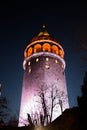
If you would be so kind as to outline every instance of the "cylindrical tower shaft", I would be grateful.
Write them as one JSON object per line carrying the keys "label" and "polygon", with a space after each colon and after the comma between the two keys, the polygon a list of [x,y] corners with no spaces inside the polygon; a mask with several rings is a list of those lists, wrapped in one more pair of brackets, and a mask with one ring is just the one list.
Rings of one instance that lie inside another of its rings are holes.
{"label": "cylindrical tower shaft", "polygon": [[37,37],[33,38],[29,45],[26,48],[24,52],[24,56],[25,58],[23,63],[24,73],[23,83],[22,94],[21,105],[20,109],[19,126],[24,126],[26,123],[26,126],[29,122],[27,114],[28,115],[29,114],[31,118],[33,123],[41,124],[41,119],[40,117],[42,116],[44,121],[44,125],[45,125],[49,122],[51,122],[59,116],[65,109],[69,107],[68,102],[67,92],[65,76],[65,62],[63,58],[64,58],[64,52],[62,46],[54,39],[50,36],[48,32],[44,28],[38,35]]}

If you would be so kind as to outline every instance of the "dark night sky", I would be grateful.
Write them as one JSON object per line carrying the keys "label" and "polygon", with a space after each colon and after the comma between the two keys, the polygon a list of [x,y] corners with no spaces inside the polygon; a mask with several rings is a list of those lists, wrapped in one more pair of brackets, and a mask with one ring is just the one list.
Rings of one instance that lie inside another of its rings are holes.
{"label": "dark night sky", "polygon": [[68,92],[70,107],[76,106],[77,104],[77,96],[81,96],[81,86],[83,82],[83,77],[85,73],[87,70],[87,4],[83,4],[81,3],[77,4],[71,3],[72,4],[62,3],[53,3],[45,1],[37,2],[39,1],[29,3],[29,2],[24,3],[22,2],[14,2],[10,3],[3,1],[5,2],[0,2],[0,82],[2,85],[2,95],[7,97],[9,101],[9,106],[10,108],[12,113],[18,111],[19,111],[20,102],[22,86],[23,76],[23,70],[22,66],[23,60],[23,53],[26,46],[31,39],[39,33],[43,24],[45,24],[49,33],[56,38],[63,47],[65,51],[66,70],[65,71],[66,75],[66,79]]}

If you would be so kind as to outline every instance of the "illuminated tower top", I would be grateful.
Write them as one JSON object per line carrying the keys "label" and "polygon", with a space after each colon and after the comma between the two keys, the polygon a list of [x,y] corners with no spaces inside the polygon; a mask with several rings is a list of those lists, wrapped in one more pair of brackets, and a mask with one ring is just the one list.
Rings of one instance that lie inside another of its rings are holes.
{"label": "illuminated tower top", "polygon": [[26,60],[28,60],[29,57],[34,54],[41,52],[47,52],[52,53],[57,55],[61,58],[63,59],[64,57],[64,51],[62,47],[55,38],[52,37],[48,32],[45,27],[45,25],[43,25],[42,29],[38,35],[36,37],[32,38],[32,39],[29,43],[25,49],[24,54],[24,61],[25,61],[23,65],[23,68],[25,68],[25,64]]}

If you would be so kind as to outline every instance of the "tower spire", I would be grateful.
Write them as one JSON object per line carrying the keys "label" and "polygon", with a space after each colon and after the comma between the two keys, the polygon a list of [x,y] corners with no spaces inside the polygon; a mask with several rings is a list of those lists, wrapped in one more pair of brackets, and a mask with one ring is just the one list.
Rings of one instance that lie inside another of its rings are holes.
{"label": "tower spire", "polygon": [[45,24],[44,23],[42,27],[45,28]]}
{"label": "tower spire", "polygon": [[46,27],[44,23],[42,27],[42,28],[39,34],[38,35],[38,36],[45,35],[49,36],[50,35],[46,29]]}

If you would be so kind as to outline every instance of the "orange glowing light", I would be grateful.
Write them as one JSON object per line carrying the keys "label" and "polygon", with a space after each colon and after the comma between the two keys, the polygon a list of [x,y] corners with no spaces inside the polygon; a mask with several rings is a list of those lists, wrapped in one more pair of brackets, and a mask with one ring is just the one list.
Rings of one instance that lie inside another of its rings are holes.
{"label": "orange glowing light", "polygon": [[52,48],[52,52],[56,54],[60,53],[59,52],[59,50],[57,46],[55,45],[53,45]]}
{"label": "orange glowing light", "polygon": [[30,56],[32,54],[33,50],[33,48],[31,46],[28,50],[28,56]]}
{"label": "orange glowing light", "polygon": [[62,50],[59,50],[59,53],[62,58],[64,58],[64,54],[63,54]]}
{"label": "orange glowing light", "polygon": [[42,51],[41,50],[41,45],[40,44],[36,44],[34,47],[34,53]]}
{"label": "orange glowing light", "polygon": [[50,52],[51,51],[51,47],[50,44],[46,43],[43,45],[43,51]]}

